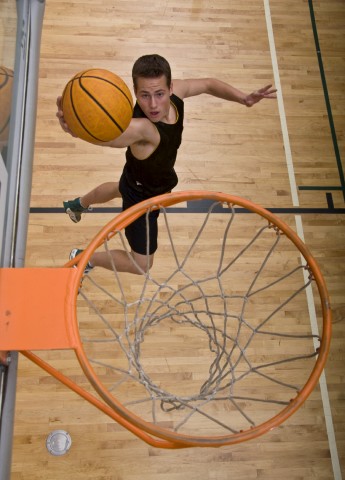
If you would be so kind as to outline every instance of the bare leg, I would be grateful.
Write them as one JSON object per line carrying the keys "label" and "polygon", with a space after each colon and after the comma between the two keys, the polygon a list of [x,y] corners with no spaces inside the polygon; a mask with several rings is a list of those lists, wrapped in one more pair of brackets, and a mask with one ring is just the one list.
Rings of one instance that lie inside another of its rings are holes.
{"label": "bare leg", "polygon": [[[127,253],[123,250],[112,250],[110,252],[112,256],[113,261],[117,271],[122,272],[126,272],[141,275],[142,271],[147,272],[151,268],[153,264],[154,254],[148,256],[146,255],[139,254],[133,251],[129,252],[131,256],[140,269],[132,262]],[[93,267],[99,266],[109,270],[113,270],[112,262],[107,252],[96,252],[90,257],[90,262]]]}
{"label": "bare leg", "polygon": [[[134,262],[133,262],[125,250],[111,250],[112,259],[112,262],[107,252],[97,252],[92,255],[90,259],[90,262],[93,267],[102,267],[109,270],[113,270],[113,264],[114,264],[118,272],[126,272],[140,275],[144,272],[148,272],[153,264],[154,254],[148,256],[131,251],[129,255],[133,258]],[[80,202],[83,207],[86,208],[94,204],[105,203],[115,198],[121,197],[121,195],[118,182],[107,182],[100,185],[80,198]]]}
{"label": "bare leg", "polygon": [[80,198],[80,202],[83,207],[86,208],[94,204],[105,203],[115,198],[121,197],[121,194],[119,190],[119,182],[107,182],[98,186]]}

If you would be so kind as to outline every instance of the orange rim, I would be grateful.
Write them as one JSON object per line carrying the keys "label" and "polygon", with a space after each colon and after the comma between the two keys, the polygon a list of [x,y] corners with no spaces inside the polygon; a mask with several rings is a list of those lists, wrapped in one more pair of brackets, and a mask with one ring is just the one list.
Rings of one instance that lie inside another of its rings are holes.
{"label": "orange rim", "polygon": [[[324,368],[329,351],[331,338],[331,311],[328,291],[322,274],[315,260],[306,246],[293,230],[280,219],[267,210],[249,201],[236,196],[220,193],[205,191],[186,191],[166,194],[148,199],[124,211],[107,224],[92,241],[79,257],[68,262],[65,267],[76,265],[78,269],[78,277],[81,281],[86,264],[93,253],[103,242],[105,238],[109,239],[143,214],[149,209],[157,209],[161,207],[168,207],[186,201],[207,199],[244,208],[259,215],[278,227],[294,244],[304,257],[314,277],[321,300],[323,321],[323,328],[318,355],[315,365],[305,385],[283,410],[277,415],[262,424],[240,432],[217,437],[194,436],[173,432],[157,426],[142,419],[131,412],[109,394],[107,390],[97,377],[83,349],[80,337],[75,351],[83,371],[97,392],[110,407],[127,422],[131,424],[136,434],[142,438],[146,433],[174,444],[181,447],[196,446],[213,447],[238,443],[255,438],[277,427],[293,414],[304,403],[315,387]],[[78,324],[76,315],[74,319],[76,330]],[[76,299],[78,291],[76,289],[73,295]]]}

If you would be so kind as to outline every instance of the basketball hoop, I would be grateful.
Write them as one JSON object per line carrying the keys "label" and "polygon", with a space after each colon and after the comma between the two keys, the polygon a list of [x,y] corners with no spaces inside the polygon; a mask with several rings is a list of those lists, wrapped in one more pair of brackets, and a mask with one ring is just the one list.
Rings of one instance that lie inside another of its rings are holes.
{"label": "basketball hoop", "polygon": [[[203,191],[173,192],[146,200],[121,213],[103,228],[82,254],[58,269],[0,269],[1,291],[0,350],[20,350],[24,355],[147,443],[160,448],[180,448],[196,446],[217,447],[253,439],[280,425],[300,407],[316,386],[327,359],[331,336],[331,310],[326,286],[318,266],[305,245],[288,225],[268,211],[246,200],[226,194]],[[131,257],[125,241],[124,228],[139,217],[157,209],[161,210],[159,244],[153,269],[140,275],[122,274],[114,270],[95,269],[85,277],[84,270],[93,252],[104,251],[111,258],[111,249],[122,248]],[[86,376],[103,401],[95,397],[30,351],[42,349],[73,349]],[[311,332],[305,291],[312,288],[318,293],[322,333]],[[194,209],[192,226],[181,206],[178,215],[169,214],[169,207],[185,202]]]}

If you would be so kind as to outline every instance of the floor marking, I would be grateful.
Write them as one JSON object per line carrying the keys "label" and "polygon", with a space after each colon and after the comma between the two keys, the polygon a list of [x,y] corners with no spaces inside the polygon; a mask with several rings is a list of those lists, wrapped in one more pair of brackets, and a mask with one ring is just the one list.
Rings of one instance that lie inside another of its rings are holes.
{"label": "floor marking", "polygon": [[318,35],[314,11],[313,4],[313,0],[308,0],[309,7],[312,26],[314,37],[315,46],[318,59],[319,68],[323,89],[328,118],[336,160],[338,171],[341,187],[336,189],[342,190],[344,201],[345,199],[345,178],[341,160],[339,148],[332,110],[331,104],[329,96],[325,73],[323,65],[321,50]]}
{"label": "floor marking", "polygon": [[[345,214],[345,208],[335,208],[333,202],[332,197],[327,194],[327,208],[321,207],[308,208],[292,207],[288,208],[280,207],[271,207],[263,206],[264,208],[272,213],[281,215],[298,214],[325,214],[330,215],[334,214],[341,215]],[[187,205],[184,207],[173,206],[167,207],[167,212],[180,214],[181,213],[189,214],[202,213],[206,213],[209,207],[202,201],[198,201],[187,201]],[[30,214],[65,214],[64,208],[54,207],[30,207]],[[122,213],[122,207],[94,207],[87,215],[99,214],[103,213],[107,214]],[[241,214],[254,213],[244,208],[235,207],[235,212]],[[217,207],[214,211],[214,213],[225,213],[230,210],[222,205],[221,209]]]}
{"label": "floor marking", "polygon": [[[273,69],[275,85],[278,90],[277,97],[280,118],[284,145],[293,206],[299,206],[298,193],[294,171],[293,164],[285,113],[278,65],[270,10],[269,0],[264,0],[265,15]],[[332,464],[334,477],[335,480],[341,480],[342,478],[337,448],[330,404],[325,373],[324,371],[319,379],[320,390],[324,413]],[[312,332],[318,335],[318,329],[314,299],[311,286],[309,286],[306,291],[309,314]],[[301,215],[295,215],[296,229],[300,238],[304,243],[304,234]],[[305,277],[307,272],[304,272]]]}
{"label": "floor marking", "polygon": [[298,190],[295,177],[290,144],[287,125],[285,111],[280,78],[275,45],[273,30],[270,13],[269,0],[264,0],[265,12],[268,37],[270,48],[272,65],[274,77],[274,83],[277,90],[277,99],[280,118],[283,141],[285,152],[292,199],[293,206],[299,206]]}
{"label": "floor marking", "polygon": [[[319,381],[320,389],[324,412],[327,432],[331,455],[334,477],[335,480],[341,480],[342,476],[338,454],[332,418],[331,408],[329,398],[326,377],[325,372],[323,371]],[[309,314],[311,324],[312,334],[319,335],[314,299],[311,285],[309,285],[306,290]],[[301,216],[295,216],[297,234],[304,243],[304,235]],[[303,272],[305,281],[306,283],[308,280],[308,271],[304,270]],[[317,348],[319,344],[315,338],[314,347]]]}

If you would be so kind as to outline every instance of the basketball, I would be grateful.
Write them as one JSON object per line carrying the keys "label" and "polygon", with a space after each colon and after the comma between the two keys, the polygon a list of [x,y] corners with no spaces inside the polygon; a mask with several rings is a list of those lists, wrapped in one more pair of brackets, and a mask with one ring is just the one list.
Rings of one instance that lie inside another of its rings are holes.
{"label": "basketball", "polygon": [[0,130],[0,142],[7,142],[9,133],[9,129],[11,108],[12,93],[13,79],[13,71],[3,66],[0,66]]}
{"label": "basketball", "polygon": [[90,143],[108,142],[117,138],[125,131],[131,121],[133,110],[133,101],[131,93],[125,82],[117,75],[107,70],[99,69],[90,69],[78,73],[68,82],[64,89],[62,97],[62,108],[65,121],[72,132],[78,137]]}

